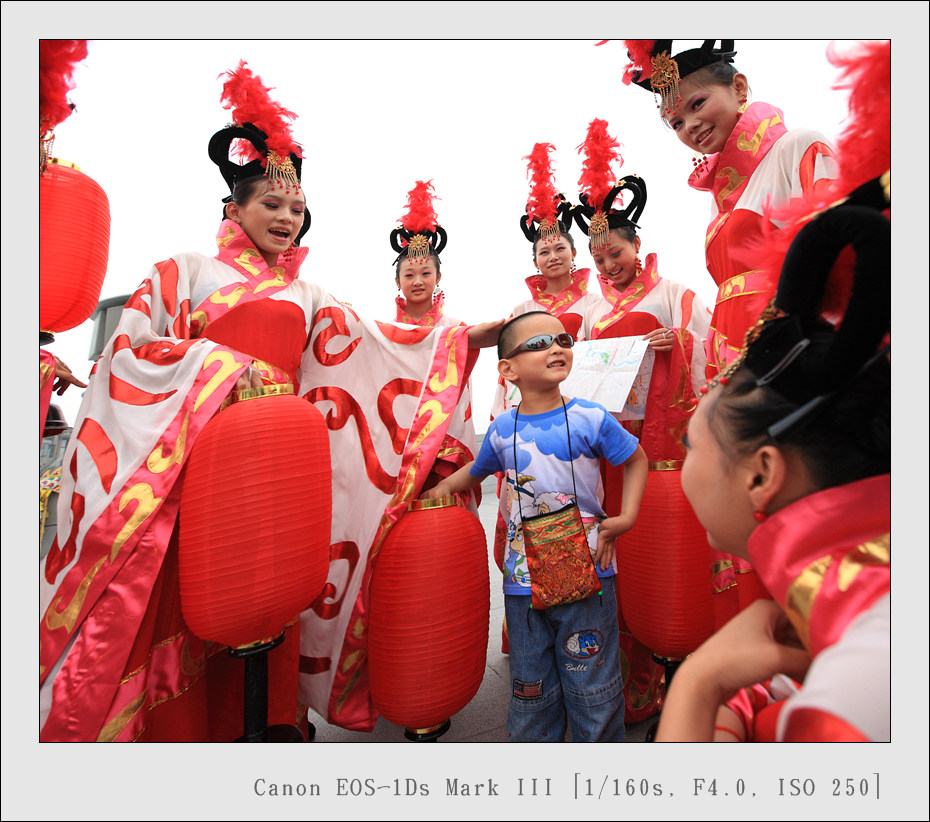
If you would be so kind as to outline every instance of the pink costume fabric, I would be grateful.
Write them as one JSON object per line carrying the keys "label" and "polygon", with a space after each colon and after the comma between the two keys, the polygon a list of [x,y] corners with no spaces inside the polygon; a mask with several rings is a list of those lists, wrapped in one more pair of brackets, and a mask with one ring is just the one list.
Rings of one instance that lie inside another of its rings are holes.
{"label": "pink costume fabric", "polygon": [[[204,687],[220,654],[189,632],[180,613],[176,574],[176,528],[182,467],[196,438],[249,365],[260,371],[264,384],[292,382],[296,393],[317,404],[329,428],[334,470],[330,574],[324,590],[288,632],[278,662],[268,666],[282,673],[273,688],[269,722],[297,722],[297,672],[299,651],[299,697],[335,725],[370,731],[378,716],[369,699],[366,668],[367,591],[373,557],[410,499],[415,499],[444,441],[466,437],[457,407],[478,352],[467,348],[467,328],[413,329],[362,319],[319,287],[296,278],[307,249],[291,249],[271,269],[235,222],[224,220],[217,235],[217,257],[188,252],[157,264],[124,308],[118,329],[95,367],[63,463],[58,536],[42,566],[40,642],[40,706],[42,740],[231,739],[228,729],[218,734],[208,721]],[[284,488],[282,508],[314,501],[287,500]]]}
{"label": "pink costume fabric", "polygon": [[719,287],[707,344],[708,380],[737,356],[743,345],[746,332],[755,322],[774,292],[778,275],[759,270],[758,261],[761,243],[770,224],[764,214],[766,207],[784,207],[793,199],[817,190],[837,175],[832,149],[820,133],[803,129],[787,130],[782,110],[763,102],[755,102],[744,112],[722,151],[706,158],[707,166],[694,171],[688,180],[690,187],[712,194],[712,215],[707,229],[705,243],[707,269]]}
{"label": "pink costume fabric", "polygon": [[[750,558],[776,601],[783,607],[813,661],[801,687],[780,675],[769,682],[744,690],[730,703],[756,741],[890,741],[890,475],[880,475],[808,495],[777,512],[754,530],[748,544]],[[777,710],[776,722],[765,722],[766,713]]]}
{"label": "pink costume fabric", "polygon": [[39,435],[41,442],[51,401],[55,379],[55,357],[48,351],[40,348],[39,355]]}

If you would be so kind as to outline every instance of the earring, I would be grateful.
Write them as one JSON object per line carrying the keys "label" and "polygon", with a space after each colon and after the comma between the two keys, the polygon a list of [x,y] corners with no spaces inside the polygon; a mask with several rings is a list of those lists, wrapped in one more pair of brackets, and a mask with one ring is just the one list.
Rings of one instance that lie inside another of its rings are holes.
{"label": "earring", "polygon": [[643,268],[642,263],[638,255],[635,258],[635,269],[637,276],[643,272]]}
{"label": "earring", "polygon": [[577,270],[576,266],[574,262],[573,261],[570,270],[570,274],[574,274]]}
{"label": "earring", "polygon": [[435,305],[443,296],[442,290],[438,288],[434,290],[432,297],[432,304]]}
{"label": "earring", "polygon": [[741,104],[738,109],[738,114],[741,115],[746,111],[748,107],[748,103],[746,98],[741,98]]}
{"label": "earring", "polygon": [[766,521],[767,517],[767,513],[763,510],[757,510],[753,512],[753,518],[760,524]]}
{"label": "earring", "polygon": [[708,165],[706,157],[703,153],[696,151],[692,159],[695,172],[702,173],[707,170]]}

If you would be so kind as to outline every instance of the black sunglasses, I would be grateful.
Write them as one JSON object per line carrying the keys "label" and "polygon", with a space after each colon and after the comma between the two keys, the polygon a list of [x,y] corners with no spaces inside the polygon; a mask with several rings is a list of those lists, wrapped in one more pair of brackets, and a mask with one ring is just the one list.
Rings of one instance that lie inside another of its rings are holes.
{"label": "black sunglasses", "polygon": [[554,342],[563,348],[572,348],[575,341],[571,334],[565,332],[557,334],[542,334],[533,336],[521,343],[510,353],[505,356],[504,359],[509,359],[525,351],[541,351],[550,348]]}

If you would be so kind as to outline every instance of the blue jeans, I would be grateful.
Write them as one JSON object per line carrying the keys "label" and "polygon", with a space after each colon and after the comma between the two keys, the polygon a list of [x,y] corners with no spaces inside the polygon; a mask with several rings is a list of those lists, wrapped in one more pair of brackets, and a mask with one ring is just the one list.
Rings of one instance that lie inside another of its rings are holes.
{"label": "blue jeans", "polygon": [[505,610],[508,633],[512,690],[507,722],[508,741],[565,741],[567,715],[573,741],[605,741],[622,742],[624,738],[624,702],[621,671],[615,577],[601,578],[603,593],[569,604],[538,611],[530,608],[531,596],[505,595]]}

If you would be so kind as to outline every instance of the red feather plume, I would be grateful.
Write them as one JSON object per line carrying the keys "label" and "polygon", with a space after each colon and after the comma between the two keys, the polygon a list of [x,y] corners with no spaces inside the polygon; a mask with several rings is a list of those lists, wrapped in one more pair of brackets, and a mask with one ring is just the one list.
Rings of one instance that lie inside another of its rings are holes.
{"label": "red feather plume", "polygon": [[432,182],[417,181],[414,187],[408,193],[407,211],[400,220],[405,230],[412,234],[426,230],[435,231],[438,223],[437,215],[433,204],[434,198]]}
{"label": "red feather plume", "polygon": [[607,132],[608,122],[595,118],[589,125],[585,141],[577,148],[584,156],[581,175],[578,181],[580,191],[587,195],[588,204],[598,209],[616,181],[616,176],[610,165],[618,158],[621,166],[624,162],[619,150],[622,145]]}
{"label": "red feather plume", "polygon": [[39,96],[40,136],[65,120],[72,113],[73,107],[68,101],[67,94],[74,86],[72,77],[75,65],[87,57],[87,40],[61,40],[41,39],[39,43]]}
{"label": "red feather plume", "polygon": [[[891,161],[890,140],[890,41],[859,43],[842,53],[832,44],[827,52],[827,58],[841,70],[833,89],[849,89],[847,126],[837,139],[835,156],[840,176],[828,187],[821,188],[778,209],[766,208],[764,212],[769,220],[786,227],[780,231],[769,221],[757,249],[760,267],[768,272],[776,283],[791,242],[801,228],[823,209],[845,197],[861,185],[889,171]],[[848,247],[839,256],[831,271],[818,309],[821,316],[836,325],[843,315],[851,292],[855,255]]]}
{"label": "red feather plume", "polygon": [[556,219],[559,196],[554,183],[554,176],[551,163],[550,154],[556,149],[551,143],[536,143],[530,155],[523,158],[528,161],[527,176],[530,180],[530,193],[526,208],[527,216],[541,224],[544,220],[548,220],[550,224],[554,224]]}
{"label": "red feather plume", "polygon": [[837,156],[842,182],[841,194],[845,195],[864,183],[881,175],[891,167],[890,119],[891,115],[891,41],[862,42],[842,53],[833,43],[826,53],[829,61],[841,71],[833,89],[849,90],[848,107],[849,111],[848,124],[837,140]]}
{"label": "red feather plume", "polygon": [[[267,136],[268,149],[284,159],[292,153],[302,158],[299,146],[295,143],[288,120],[294,121],[297,115],[271,99],[270,88],[265,86],[259,77],[253,73],[244,60],[240,60],[236,69],[223,73],[219,77],[226,77],[221,95],[223,107],[232,111],[233,122],[239,125],[250,123],[261,129]],[[235,155],[243,158],[247,163],[260,157],[248,141],[239,140],[234,151]]]}
{"label": "red feather plume", "polygon": [[639,79],[644,71],[651,76],[651,62],[652,54],[655,44],[655,40],[624,40],[630,60],[624,70],[622,79],[626,86]]}

